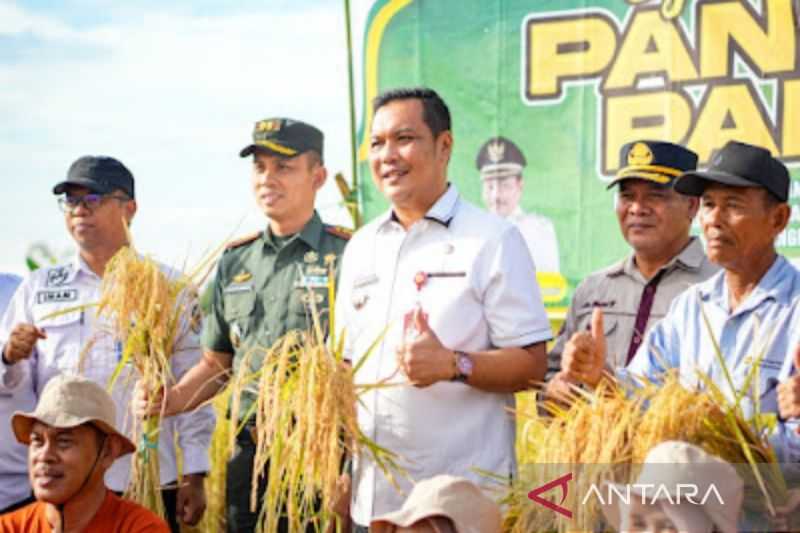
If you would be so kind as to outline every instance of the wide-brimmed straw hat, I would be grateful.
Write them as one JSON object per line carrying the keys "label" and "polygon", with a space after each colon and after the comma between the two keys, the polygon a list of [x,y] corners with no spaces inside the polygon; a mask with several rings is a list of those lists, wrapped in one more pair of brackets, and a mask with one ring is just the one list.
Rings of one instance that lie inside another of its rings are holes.
{"label": "wide-brimmed straw hat", "polygon": [[[680,521],[694,521],[705,516],[722,533],[736,533],[738,515],[744,496],[744,483],[732,465],[718,457],[709,454],[695,445],[680,441],[666,441],[654,447],[648,452],[641,471],[635,483],[631,485],[612,484],[617,494],[626,494],[629,490],[634,498],[643,499],[648,503],[663,502],[662,509],[675,521],[679,514],[685,515]],[[601,501],[601,508],[608,522],[619,532],[628,507],[621,497],[610,501]],[[687,491],[690,486],[696,488],[695,500],[705,499],[701,505],[687,501]],[[645,492],[649,486],[650,492]]]}
{"label": "wide-brimmed straw hat", "polygon": [[383,533],[391,530],[391,526],[408,527],[426,518],[443,517],[452,520],[457,533],[501,533],[501,513],[498,505],[487,496],[472,482],[464,478],[445,475],[440,475],[417,483],[414,487],[400,510],[377,517],[372,520],[370,531],[374,533]]}
{"label": "wide-brimmed straw hat", "polygon": [[73,428],[88,423],[92,424],[105,434],[119,438],[123,445],[122,455],[134,452],[136,448],[131,441],[115,429],[116,413],[115,404],[108,392],[95,382],[76,375],[62,374],[50,380],[44,389],[34,412],[15,412],[11,420],[14,433],[19,442],[29,446],[31,430],[35,422],[40,422],[48,426],[63,429]]}

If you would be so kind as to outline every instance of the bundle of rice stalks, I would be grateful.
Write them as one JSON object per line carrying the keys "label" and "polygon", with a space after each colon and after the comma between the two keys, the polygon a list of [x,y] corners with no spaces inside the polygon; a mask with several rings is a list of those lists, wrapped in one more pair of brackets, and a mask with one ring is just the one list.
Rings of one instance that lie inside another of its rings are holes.
{"label": "bundle of rice stalks", "polygon": [[[504,530],[516,533],[532,531],[592,531],[603,519],[596,499],[585,499],[591,487],[601,487],[605,482],[633,483],[646,454],[656,445],[669,440],[687,441],[731,463],[751,465],[762,496],[771,512],[773,500],[785,498],[786,488],[774,454],[761,430],[765,424],[756,416],[748,419],[739,405],[727,399],[712,382],[703,390],[689,390],[682,385],[677,371],[671,370],[657,383],[648,382],[629,390],[605,381],[592,394],[576,389],[569,408],[550,404],[551,417],[528,416],[519,446],[530,464],[520,466],[520,475],[505,498],[508,508]],[[576,472],[570,489],[563,502],[556,498],[555,503],[573,512],[571,519],[536,504],[528,498],[528,492],[564,475],[567,471]]]}
{"label": "bundle of rice stalks", "polygon": [[[349,458],[362,453],[367,453],[389,478],[400,472],[395,455],[371,441],[361,432],[357,420],[358,389],[354,383],[354,375],[357,370],[344,360],[343,340],[333,338],[333,315],[326,316],[329,328],[324,327],[312,300],[310,312],[314,326],[309,332],[291,332],[269,349],[253,349],[248,352],[240,365],[241,369],[251,368],[251,357],[264,357],[259,370],[248,375],[240,371],[231,384],[233,398],[231,420],[256,418],[254,437],[256,448],[252,483],[251,508],[255,510],[260,504],[259,531],[275,532],[282,515],[288,520],[289,531],[301,532],[312,526],[315,531],[332,531],[341,528],[331,509],[338,496],[337,482]],[[245,391],[258,395],[250,413],[239,418],[239,399]],[[262,502],[258,502],[258,486],[265,481],[267,489]],[[329,299],[333,308],[333,288],[331,280]],[[327,337],[321,332],[328,328],[331,334]],[[332,269],[328,279],[334,280]],[[241,425],[231,436],[242,429]]]}
{"label": "bundle of rice stalks", "polygon": [[[576,389],[574,398],[569,407],[548,405],[553,417],[539,417],[534,412],[524,415],[530,418],[523,423],[522,439],[517,443],[522,455],[528,458],[529,463],[521,465],[518,477],[505,499],[508,509],[505,518],[504,531],[518,532],[543,531],[592,530],[599,512],[595,505],[580,505],[580,497],[592,483],[600,484],[610,478],[616,465],[630,463],[632,455],[632,433],[642,409],[642,398],[625,395],[624,391],[603,381],[593,395]],[[580,475],[570,479],[577,490],[569,490],[564,501],[556,500],[557,505],[573,510],[573,518],[569,519],[531,502],[527,495],[529,491],[561,477],[579,463],[583,468]]]}
{"label": "bundle of rice stalks", "polygon": [[[193,279],[206,276],[211,257],[205,260],[193,275],[170,278],[153,259],[141,256],[130,246],[124,246],[108,262],[103,277],[100,300],[97,304],[97,315],[104,317],[102,321],[122,347],[121,358],[110,379],[109,388],[113,387],[122,370],[130,363],[136,368],[140,382],[148,390],[160,390],[173,382],[170,360],[173,351],[190,329],[198,325],[190,322],[197,319],[197,289]],[[130,483],[125,495],[164,517],[164,508],[160,490],[158,447],[160,416],[154,416],[141,421],[135,421],[135,432],[140,435],[139,448],[133,459]]]}

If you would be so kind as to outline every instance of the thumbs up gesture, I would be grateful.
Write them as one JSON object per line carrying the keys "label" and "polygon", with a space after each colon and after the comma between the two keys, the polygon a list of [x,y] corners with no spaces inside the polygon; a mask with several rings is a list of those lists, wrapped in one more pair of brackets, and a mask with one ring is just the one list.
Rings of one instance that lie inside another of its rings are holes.
{"label": "thumbs up gesture", "polygon": [[606,340],[604,336],[603,314],[601,309],[595,308],[592,315],[590,332],[576,332],[565,346],[562,356],[562,369],[560,373],[561,377],[568,381],[582,382],[592,387],[596,386],[602,377],[606,359]]}
{"label": "thumbs up gesture", "polygon": [[793,356],[794,373],[786,380],[779,385],[777,389],[777,393],[779,413],[782,418],[787,420],[791,418],[800,418],[800,346],[796,346]]}
{"label": "thumbs up gesture", "polygon": [[411,383],[419,387],[424,387],[440,381],[450,380],[456,373],[454,352],[444,347],[428,323],[428,314],[418,307],[405,316],[406,328],[407,332],[415,331],[417,335],[410,335],[406,333],[404,342],[395,350],[399,367],[406,375]]}

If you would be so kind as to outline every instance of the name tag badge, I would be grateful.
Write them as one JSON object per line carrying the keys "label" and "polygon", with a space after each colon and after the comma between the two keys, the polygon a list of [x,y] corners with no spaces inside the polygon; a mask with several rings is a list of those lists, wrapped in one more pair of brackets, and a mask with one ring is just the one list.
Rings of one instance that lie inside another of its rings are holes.
{"label": "name tag badge", "polygon": [[294,286],[301,288],[324,288],[328,286],[328,275],[322,276],[302,275],[299,280],[295,282]]}
{"label": "name tag badge", "polygon": [[78,293],[77,289],[58,289],[56,290],[48,290],[38,291],[36,295],[36,300],[37,304],[57,303],[66,302],[73,302],[78,300]]}
{"label": "name tag badge", "polygon": [[229,294],[245,292],[254,291],[254,284],[246,282],[238,283],[234,282],[224,288],[223,293],[225,294]]}
{"label": "name tag badge", "polygon": [[355,279],[353,283],[353,289],[358,289],[374,284],[378,283],[379,279],[377,275],[373,273],[361,276]]}

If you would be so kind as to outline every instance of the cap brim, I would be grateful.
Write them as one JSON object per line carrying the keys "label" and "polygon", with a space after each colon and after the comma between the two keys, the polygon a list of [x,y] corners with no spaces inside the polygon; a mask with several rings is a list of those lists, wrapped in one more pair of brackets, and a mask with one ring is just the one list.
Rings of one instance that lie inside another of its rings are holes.
{"label": "cap brim", "polygon": [[642,172],[638,173],[631,173],[623,175],[618,175],[607,185],[607,189],[609,189],[625,180],[634,179],[648,181],[659,185],[668,186],[670,185],[674,178],[661,174],[655,173]]}
{"label": "cap brim", "polygon": [[110,193],[111,189],[103,186],[97,182],[89,179],[76,178],[63,181],[54,186],[53,190],[53,194],[58,195],[65,193],[69,186],[77,186],[84,187],[95,193],[104,194]]}
{"label": "cap brim", "polygon": [[[36,421],[40,421],[45,424],[50,425],[46,420],[41,420],[35,413],[15,412],[11,419],[12,429],[18,442],[25,445],[30,445],[30,436],[33,425]],[[121,434],[104,422],[96,419],[88,418],[84,419],[78,419],[68,425],[61,425],[57,427],[65,429],[79,426],[86,423],[91,423],[98,427],[102,432],[108,435],[117,437],[122,443],[122,451],[118,457],[135,452],[136,448],[130,439]]]}
{"label": "cap brim", "polygon": [[268,153],[272,155],[276,155],[287,159],[295,157],[303,153],[302,151],[292,148],[285,147],[275,143],[270,142],[271,146],[259,144],[251,144],[240,151],[240,157],[244,158],[254,153],[259,151]]}
{"label": "cap brim", "polygon": [[377,533],[393,531],[393,527],[402,527],[407,528],[422,520],[437,517],[443,517],[453,520],[450,516],[441,509],[433,507],[428,509],[423,509],[403,508],[397,511],[382,515],[373,519],[370,524],[370,532]]}
{"label": "cap brim", "polygon": [[762,187],[761,185],[729,173],[715,170],[708,170],[706,171],[694,171],[685,173],[678,177],[674,185],[675,190],[682,194],[692,196],[701,196],[710,183],[720,183],[724,185],[738,187]]}

